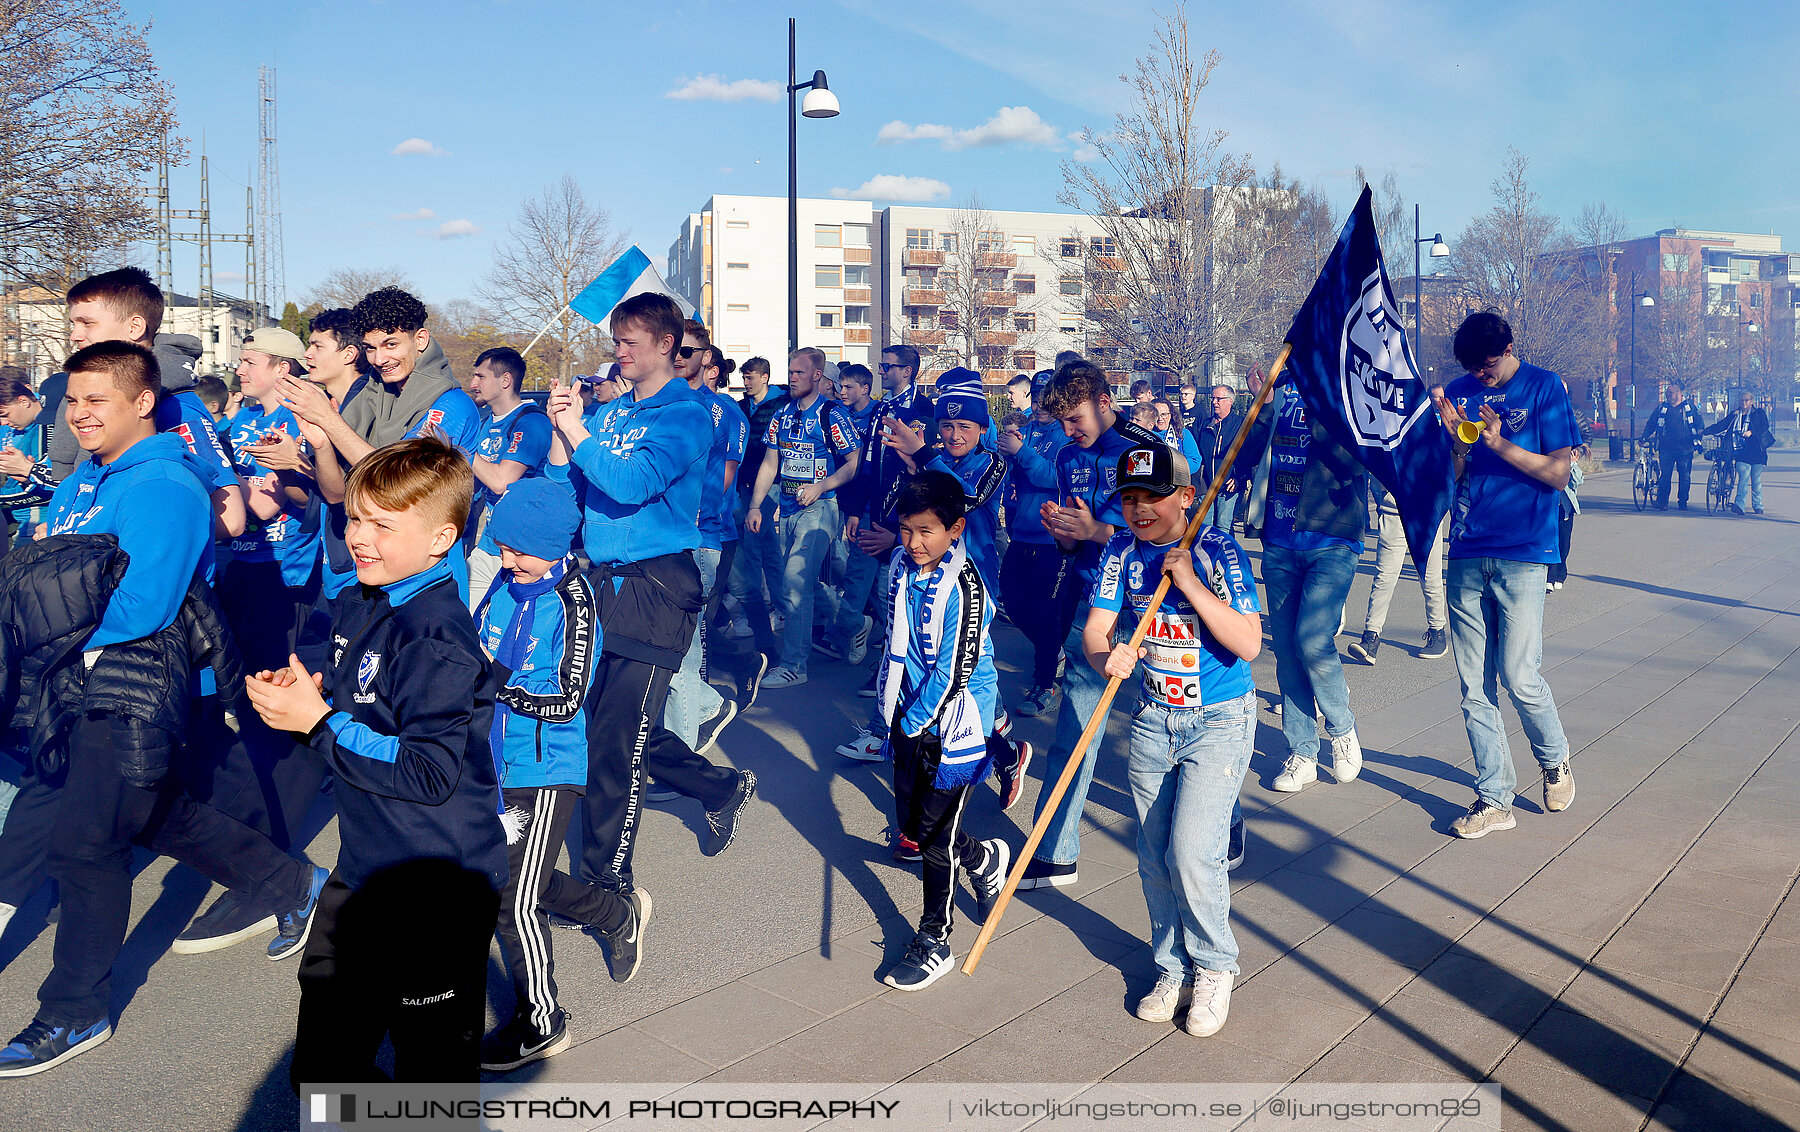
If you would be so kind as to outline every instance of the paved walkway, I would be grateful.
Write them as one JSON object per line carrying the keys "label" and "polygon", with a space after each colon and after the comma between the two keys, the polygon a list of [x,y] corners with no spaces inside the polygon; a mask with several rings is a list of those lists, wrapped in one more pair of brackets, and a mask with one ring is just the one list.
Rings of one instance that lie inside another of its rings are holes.
{"label": "paved walkway", "polygon": [[[719,859],[697,855],[698,813],[685,801],[650,816],[636,870],[657,903],[642,974],[619,989],[584,936],[557,932],[559,974],[580,1040],[574,1050],[515,1076],[538,1081],[1044,1082],[1498,1081],[1506,1090],[1506,1127],[1581,1130],[1800,1127],[1800,835],[1800,523],[1632,512],[1624,476],[1589,480],[1568,589],[1548,598],[1545,663],[1574,752],[1579,792],[1570,811],[1546,815],[1523,740],[1518,829],[1468,843],[1447,837],[1448,822],[1471,800],[1471,768],[1452,663],[1412,656],[1423,619],[1415,589],[1398,596],[1378,667],[1348,670],[1368,765],[1354,784],[1322,781],[1297,796],[1268,791],[1284,748],[1266,713],[1245,795],[1249,858],[1232,879],[1243,970],[1226,1030],[1203,1042],[1129,1014],[1151,972],[1118,720],[1095,777],[1078,886],[1016,899],[975,978],[950,977],[921,995],[886,990],[875,977],[908,941],[921,898],[916,873],[891,865],[882,838],[890,796],[884,773],[845,763],[831,752],[870,702],[852,695],[863,674],[820,660],[805,688],[771,693],[726,735],[724,754],[764,783],[741,841]],[[296,1113],[284,1079],[296,998],[292,967],[271,965],[250,945],[204,957],[163,954],[206,891],[195,875],[156,862],[139,879],[133,929],[115,993],[118,1035],[60,1072],[6,1085],[0,1128],[179,1126],[196,1129],[292,1127]],[[0,945],[0,1024],[23,1024],[50,956],[40,908],[27,907]],[[1780,452],[1767,480],[1771,516],[1800,515],[1800,459]],[[969,822],[977,835],[1024,835],[984,790]],[[1002,630],[1003,688],[1017,686],[1018,636]],[[1353,593],[1347,631],[1359,630],[1367,577]],[[311,846],[323,862],[336,852],[330,827]],[[1275,684],[1267,655],[1255,667],[1264,693]],[[1022,725],[1027,738],[1047,744],[1047,721]],[[975,934],[964,922],[954,938],[960,956]]]}

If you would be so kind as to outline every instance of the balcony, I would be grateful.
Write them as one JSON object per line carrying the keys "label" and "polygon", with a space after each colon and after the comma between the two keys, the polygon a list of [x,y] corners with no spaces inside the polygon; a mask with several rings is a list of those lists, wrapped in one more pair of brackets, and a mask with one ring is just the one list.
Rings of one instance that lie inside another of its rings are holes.
{"label": "balcony", "polygon": [[843,340],[846,345],[869,345],[872,340],[872,330],[867,327],[845,327],[843,334]]}
{"label": "balcony", "polygon": [[930,249],[906,248],[903,255],[903,266],[909,267],[920,266],[943,266],[943,254],[940,250]]}
{"label": "balcony", "polygon": [[843,300],[845,304],[856,305],[869,304],[871,300],[871,288],[866,286],[846,286],[843,290]]}
{"label": "balcony", "polygon": [[940,289],[928,289],[908,286],[903,291],[903,304],[908,305],[930,307],[942,307],[944,303],[944,292]]}
{"label": "balcony", "polygon": [[1014,378],[1018,371],[1013,369],[984,368],[980,371],[985,386],[991,389],[997,387],[1003,389],[1006,382]]}
{"label": "balcony", "polygon": [[945,342],[946,331],[940,328],[910,328],[904,333],[903,338],[906,343],[917,346],[940,346]]}
{"label": "balcony", "polygon": [[843,249],[843,261],[848,264],[868,264],[872,263],[871,254],[871,249],[867,247],[847,247]]}
{"label": "balcony", "polygon": [[1017,306],[1018,297],[1016,293],[1009,291],[987,291],[983,293],[983,307],[991,309],[1011,309]]}
{"label": "balcony", "polygon": [[981,346],[998,346],[1011,347],[1017,345],[1019,334],[1013,331],[982,331],[979,340]]}
{"label": "balcony", "polygon": [[1088,302],[1088,311],[1093,312],[1125,310],[1129,304],[1126,296],[1115,294],[1089,295]]}
{"label": "balcony", "polygon": [[1017,254],[1009,252],[977,252],[975,266],[977,270],[1013,270],[1017,265]]}
{"label": "balcony", "polygon": [[1088,263],[1091,270],[1105,272],[1118,272],[1124,270],[1124,263],[1123,258],[1116,256],[1104,256],[1096,255],[1089,258]]}

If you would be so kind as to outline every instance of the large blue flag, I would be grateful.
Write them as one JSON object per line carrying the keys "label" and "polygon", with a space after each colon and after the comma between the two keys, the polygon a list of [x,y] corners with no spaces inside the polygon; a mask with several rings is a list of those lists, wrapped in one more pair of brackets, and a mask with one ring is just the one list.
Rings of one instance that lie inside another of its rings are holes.
{"label": "large blue flag", "polygon": [[605,269],[570,302],[571,309],[595,325],[606,326],[613,308],[626,297],[647,292],[667,295],[675,300],[686,317],[692,317],[694,310],[692,304],[668,286],[652,265],[647,255],[633,244]]}
{"label": "large blue flag", "polygon": [[1425,562],[1454,494],[1452,451],[1447,431],[1442,427],[1414,359],[1383,264],[1373,217],[1370,190],[1366,185],[1336,245],[1286,337],[1292,348],[1288,366],[1310,414],[1333,440],[1351,452],[1394,497],[1416,565]]}

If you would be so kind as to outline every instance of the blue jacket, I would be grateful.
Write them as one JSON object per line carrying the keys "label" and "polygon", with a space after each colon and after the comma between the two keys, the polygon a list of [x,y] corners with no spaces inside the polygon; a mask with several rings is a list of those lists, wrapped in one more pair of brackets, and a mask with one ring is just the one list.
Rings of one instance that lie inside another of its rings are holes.
{"label": "blue jacket", "polygon": [[491,589],[478,615],[482,645],[493,658],[498,692],[490,741],[501,754],[503,788],[586,787],[588,764],[586,721],[582,706],[594,679],[601,638],[594,592],[586,576],[574,568],[572,555],[562,560],[543,578],[533,583],[504,582]]}
{"label": "blue jacket", "polygon": [[[1079,498],[1099,521],[1120,530],[1125,528],[1120,501],[1115,493],[1118,461],[1123,452],[1134,446],[1163,444],[1159,436],[1131,422],[1121,413],[1111,429],[1102,434],[1094,444],[1085,449],[1070,442],[1057,453],[1058,487],[1062,505],[1071,507],[1074,499]],[[1074,565],[1085,592],[1097,578],[1103,547],[1099,542],[1083,541],[1073,550]]]}
{"label": "blue jacket", "polygon": [[86,457],[58,487],[49,505],[47,520],[52,535],[75,533],[113,534],[131,560],[98,628],[85,646],[90,649],[149,636],[167,628],[176,617],[189,584],[197,573],[210,582],[213,567],[212,506],[202,470],[179,436],[161,432],[136,442],[107,465]]}
{"label": "blue jacket", "polygon": [[1049,545],[1054,541],[1043,525],[1040,513],[1043,503],[1056,499],[1058,494],[1057,461],[1061,449],[1069,443],[1060,421],[1041,422],[1029,419],[1019,428],[1025,444],[1009,460],[1011,468],[1004,494],[1009,534],[1014,541],[1034,545]]}
{"label": "blue jacket", "polygon": [[728,461],[742,463],[748,442],[749,422],[733,399],[708,389],[699,392],[710,413],[714,431],[706,456],[699,527],[703,547],[721,550],[725,542],[735,540],[738,536],[735,520],[736,491],[727,489],[723,468]]}
{"label": "blue jacket", "polygon": [[938,440],[933,401],[920,393],[916,384],[901,393],[877,402],[863,441],[858,472],[840,493],[840,511],[845,518],[854,516],[884,523],[888,522],[882,509],[898,482],[909,474],[904,459],[896,452],[882,443],[885,419],[892,417],[906,422],[913,428],[923,430],[927,447],[915,456],[922,463],[930,458]]}
{"label": "blue jacket", "polygon": [[425,571],[383,587],[358,586],[341,597],[334,632],[332,663],[324,674],[324,690],[334,709],[307,739],[339,779],[336,794],[341,843],[335,874],[354,889],[382,868],[421,858],[447,858],[486,875],[498,890],[508,872],[496,762],[489,743],[495,697],[495,680],[445,559]]}
{"label": "blue jacket", "polygon": [[613,565],[639,562],[701,546],[698,525],[706,463],[705,457],[713,435],[711,412],[697,391],[673,377],[655,396],[641,401],[634,390],[606,404],[593,424],[591,437],[579,445],[567,465],[547,464],[546,476],[570,485],[583,510],[583,545],[594,563]]}
{"label": "blue jacket", "polygon": [[976,564],[985,585],[998,590],[998,558],[995,545],[1001,496],[1008,477],[1007,463],[998,452],[990,448],[985,436],[973,450],[960,459],[952,458],[947,451],[940,450],[923,466],[923,470],[941,471],[955,476],[965,489],[965,523],[964,544],[969,557]]}

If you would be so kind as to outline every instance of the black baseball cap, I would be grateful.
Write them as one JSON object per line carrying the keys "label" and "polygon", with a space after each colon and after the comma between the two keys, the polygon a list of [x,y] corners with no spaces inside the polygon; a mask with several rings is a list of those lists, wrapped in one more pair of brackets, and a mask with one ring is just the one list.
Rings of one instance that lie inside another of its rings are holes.
{"label": "black baseball cap", "polygon": [[1168,496],[1184,486],[1192,486],[1191,471],[1184,456],[1164,444],[1134,446],[1121,454],[1117,466],[1115,495],[1130,487],[1142,488],[1160,496]]}

